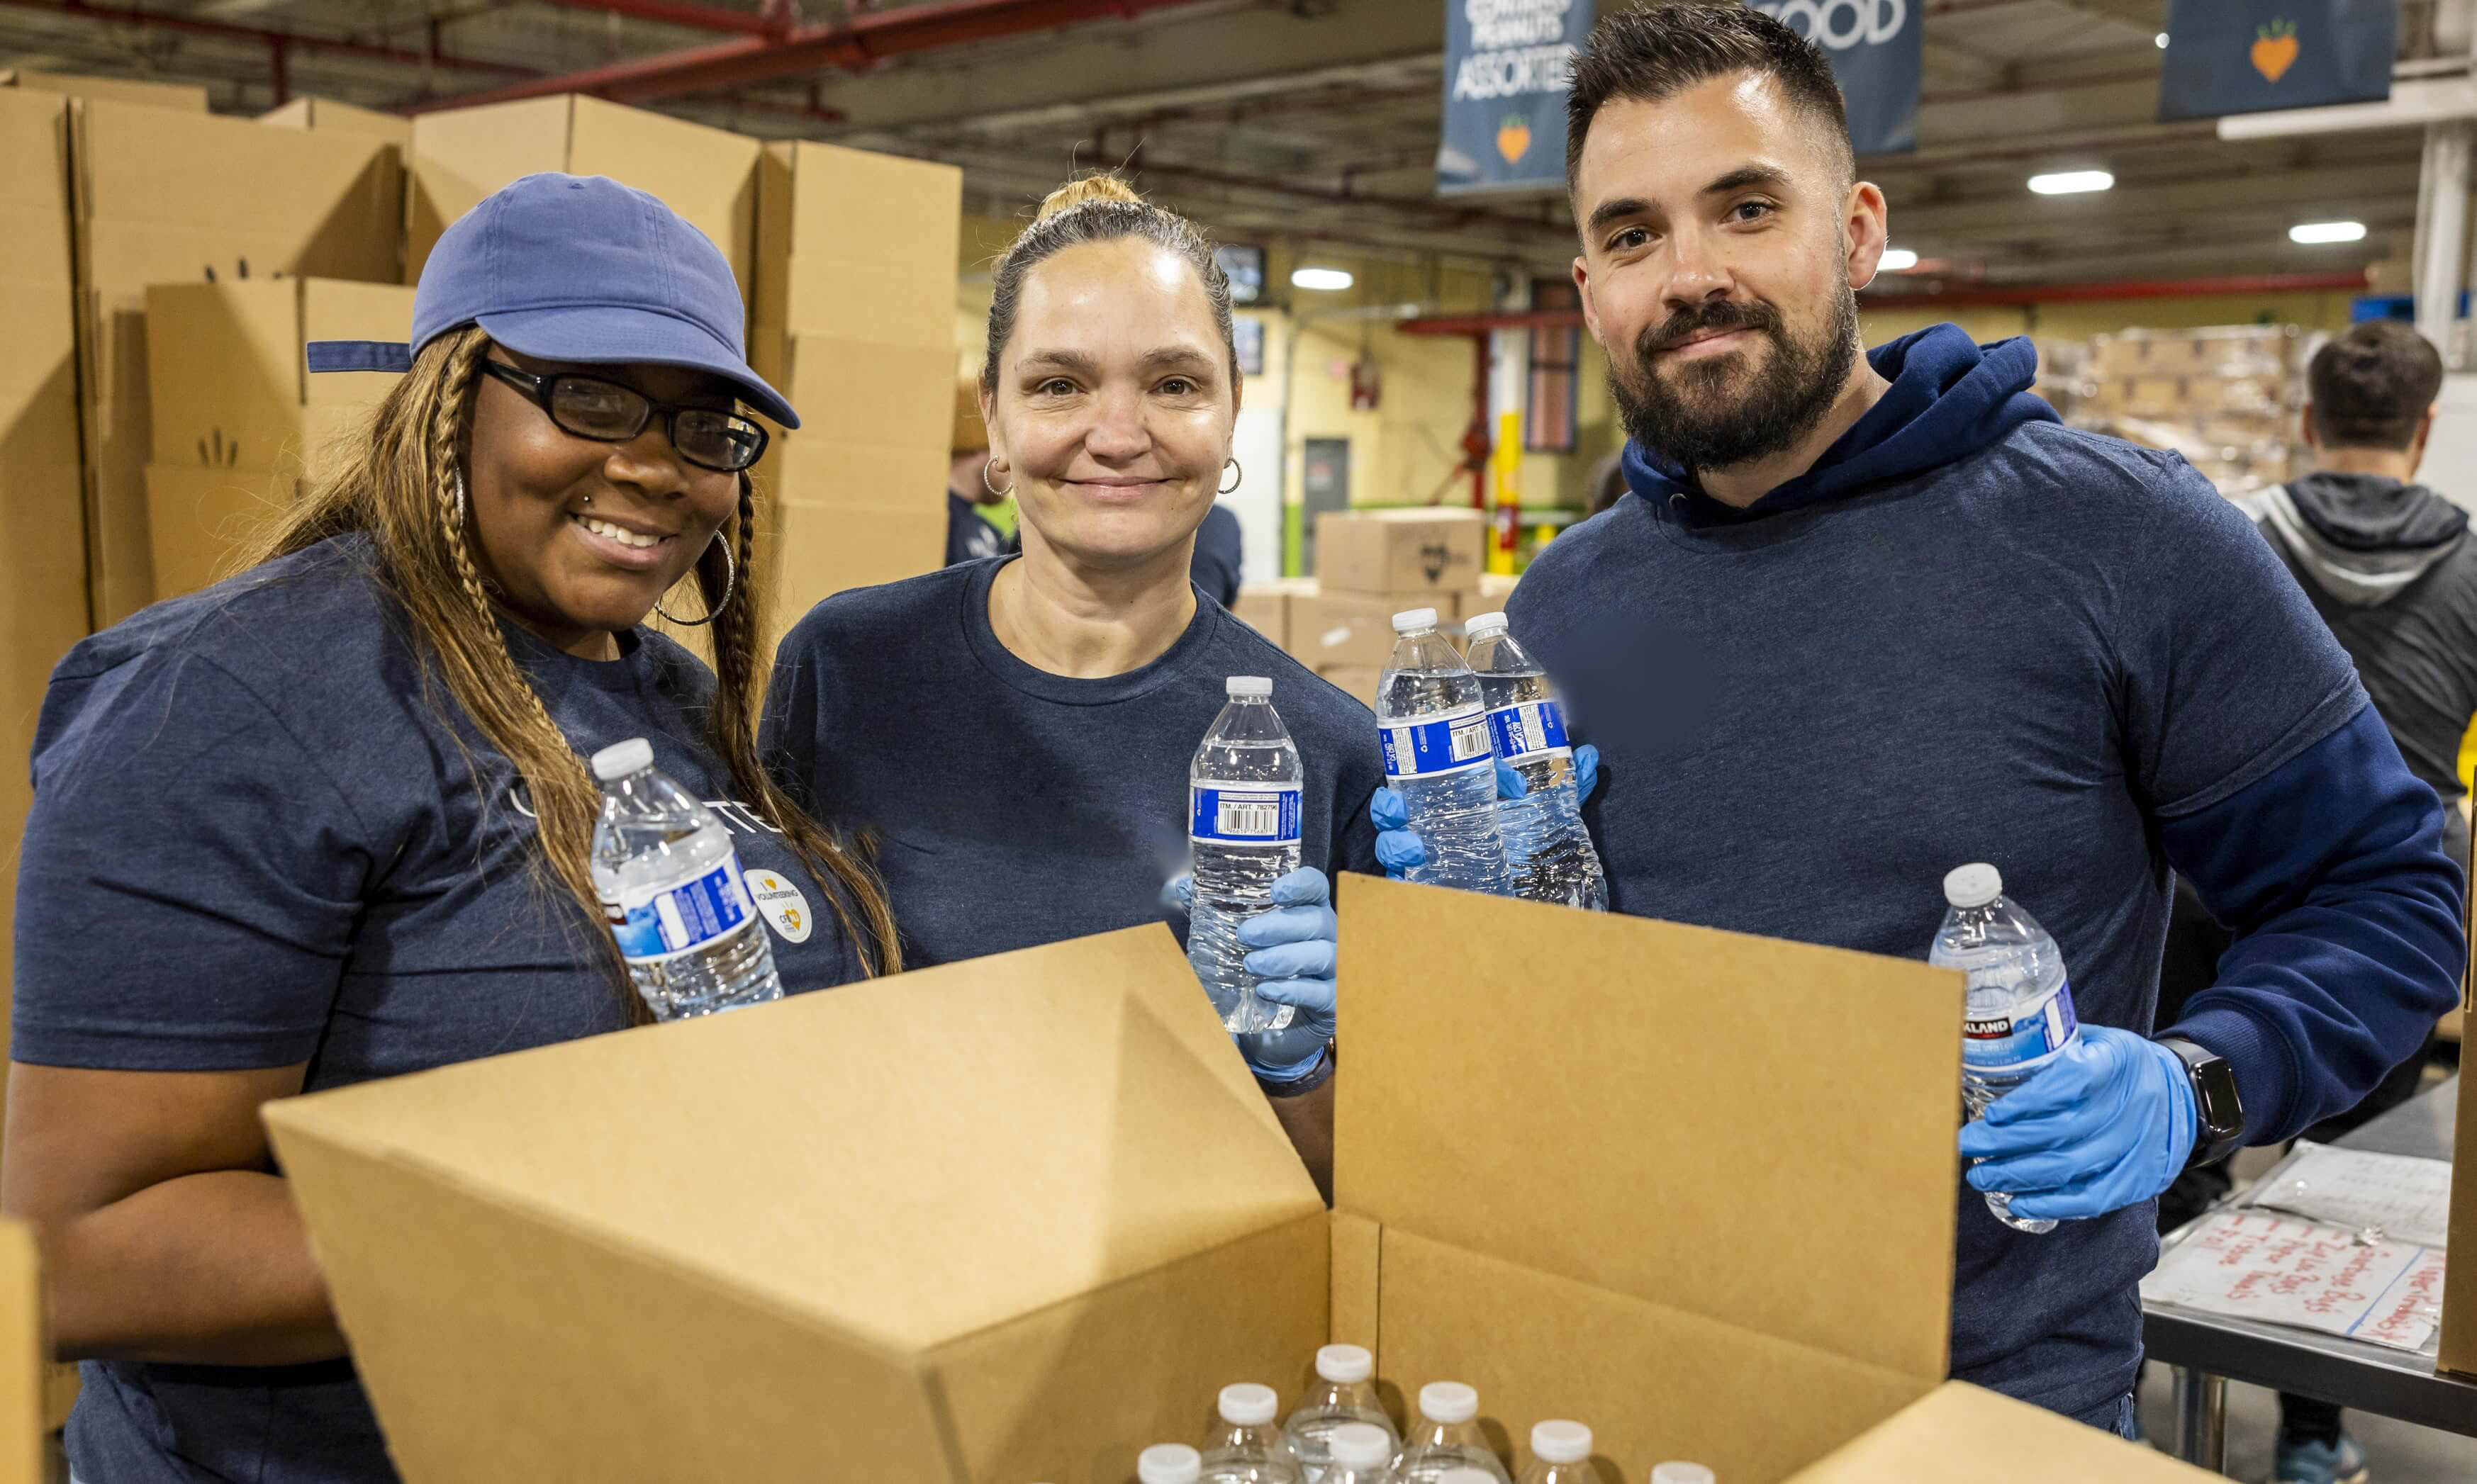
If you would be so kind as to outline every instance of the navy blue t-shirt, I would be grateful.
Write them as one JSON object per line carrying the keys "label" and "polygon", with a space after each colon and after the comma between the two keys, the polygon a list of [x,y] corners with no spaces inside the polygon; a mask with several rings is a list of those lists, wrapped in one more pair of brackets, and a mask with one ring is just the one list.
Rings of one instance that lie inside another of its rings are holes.
{"label": "navy blue t-shirt", "polygon": [[[34,746],[34,802],[22,847],[16,916],[13,1057],[27,1064],[141,1071],[239,1070],[307,1063],[306,1090],[324,1089],[587,1036],[628,1023],[590,922],[533,867],[533,825],[513,767],[463,720],[443,721],[444,684],[425,688],[406,615],[379,584],[366,538],[348,534],[147,611],[79,644],[55,669]],[[185,1484],[214,1477],[280,1484],[351,1484],[394,1478],[363,1392],[342,1362],[281,1370],[89,1363],[68,1435],[69,1461],[89,1484]],[[778,969],[795,991],[857,978],[860,969],[836,918],[775,829],[732,797],[727,772],[700,739],[714,680],[696,659],[663,635],[638,631],[616,662],[579,660],[510,628],[511,646],[580,755],[636,735],[651,739],[660,768],[717,807],[747,872],[800,895],[810,913],[778,900],[766,914]]]}
{"label": "navy blue t-shirt", "polygon": [[[1848,462],[1898,446],[1900,418],[1932,419],[1939,387],[1912,385],[1927,354],[1949,351],[1942,400],[1969,403],[1902,466],[1837,483],[1827,467],[1742,515],[1717,508],[1689,485],[1638,477],[1633,495],[1546,547],[1508,604],[1514,631],[1564,689],[1577,737],[1603,750],[1602,787],[1587,810],[1616,910],[1898,956],[1922,957],[1945,909],[1939,883],[1954,865],[1992,861],[2007,890],[2060,941],[2082,1021],[2150,1033],[2169,898],[2161,825],[2225,801],[2342,730],[2367,704],[2347,657],[2244,516],[2179,458],[2060,426],[2040,405],[2003,410],[2029,376],[1947,328],[1920,350],[1874,426],[1855,431]],[[2139,1358],[2138,1280],[2157,1260],[2150,1202],[2030,1237],[2008,1230],[1965,1185],[1959,1190],[1954,1374],[2071,1415],[2089,1412],[2131,1389]]]}
{"label": "navy blue t-shirt", "polygon": [[789,789],[833,824],[878,836],[880,867],[911,966],[956,961],[1162,920],[1161,886],[1187,867],[1188,765],[1235,674],[1271,677],[1272,702],[1303,755],[1302,862],[1328,872],[1374,870],[1373,830],[1365,809],[1382,778],[1373,715],[1364,705],[1311,673],[1199,592],[1195,617],[1166,654],[1140,669],[1102,680],[1057,677],[1016,658],[995,636],[988,618],[989,585],[1005,563],[993,559],[835,596],[818,605],[782,642],[766,706],[765,750]]}

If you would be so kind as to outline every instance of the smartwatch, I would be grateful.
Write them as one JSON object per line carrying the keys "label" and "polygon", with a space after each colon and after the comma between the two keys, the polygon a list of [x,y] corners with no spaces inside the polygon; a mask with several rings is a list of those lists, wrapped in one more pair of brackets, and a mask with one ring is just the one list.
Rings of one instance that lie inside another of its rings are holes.
{"label": "smartwatch", "polygon": [[2225,1059],[2187,1038],[2168,1036],[2158,1038],[2158,1044],[2171,1051],[2184,1063],[2193,1095],[2199,1122],[2194,1147],[2186,1168],[2200,1168],[2219,1161],[2234,1153],[2243,1143],[2244,1116],[2232,1067]]}

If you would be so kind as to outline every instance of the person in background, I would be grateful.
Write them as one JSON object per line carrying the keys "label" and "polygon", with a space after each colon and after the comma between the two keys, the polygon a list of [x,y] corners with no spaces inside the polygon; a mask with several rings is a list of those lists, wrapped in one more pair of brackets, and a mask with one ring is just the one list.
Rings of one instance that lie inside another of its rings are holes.
{"label": "person in background", "polygon": [[1237,514],[1218,503],[1208,508],[1195,535],[1195,546],[1190,564],[1190,576],[1196,586],[1225,608],[1236,603],[1242,581],[1242,532]]}
{"label": "person in background", "polygon": [[[538,174],[510,185],[446,229],[422,272],[409,344],[313,344],[313,367],[404,372],[338,466],[291,504],[239,577],[150,608],[75,647],[54,671],[34,746],[34,807],[21,844],[13,1043],[0,1206],[37,1225],[56,1350],[86,1363],[65,1448],[85,1484],[382,1484],[396,1477],[258,1114],[267,1101],[614,1030],[646,1018],[605,925],[588,861],[601,797],[585,755],[635,736],[650,740],[662,769],[718,808],[742,865],[824,903],[793,930],[768,913],[780,977],[797,992],[901,967],[883,897],[860,863],[792,807],[757,760],[760,572],[749,559],[756,507],[748,474],[767,436],[738,403],[797,428],[795,412],[745,365],[742,307],[729,264],[706,237],[652,197],[605,179]],[[718,674],[643,623],[665,600],[712,628]]]}
{"label": "person in background", "polygon": [[1240,927],[1265,999],[1298,1009],[1289,1029],[1239,1037],[1241,1048],[1310,1168],[1325,1180],[1330,1162],[1334,948],[1329,872],[1372,867],[1374,832],[1365,811],[1382,778],[1371,712],[1235,619],[1189,577],[1196,532],[1237,469],[1229,449],[1240,399],[1227,282],[1200,230],[1103,175],[1057,190],[996,265],[980,401],[992,447],[977,477],[1018,500],[1022,553],[827,598],[781,643],[765,709],[764,745],[787,788],[847,831],[873,835],[910,963],[941,964],[1161,920],[1163,884],[1187,869],[1189,764],[1235,675],[1264,675],[1305,765],[1301,869],[1273,888],[1282,906]]}
{"label": "person in background", "polygon": [[[2443,850],[2464,867],[2469,859],[2469,831],[2456,804],[2465,794],[2455,766],[2460,743],[2477,718],[2477,550],[2466,541],[2468,514],[2414,480],[2434,425],[2443,367],[2436,348],[2405,321],[2378,320],[2354,326],[2323,346],[2310,361],[2303,434],[2315,456],[2316,471],[2262,496],[2259,527],[2345,651],[2410,771],[2444,800]],[[2344,1429],[2342,1408],[2317,1398],[2283,1393],[2271,1484],[2364,1484],[2372,1475],[2363,1448]],[[2161,1016],[2177,1015],[2188,999],[2208,989],[2236,936],[2212,917],[2192,885],[2180,878],[2161,981]],[[2303,1136],[2326,1144],[2414,1096],[2433,1041],[2428,1039],[2354,1106],[2308,1129]],[[2162,1233],[2196,1217],[2231,1188],[2223,1166],[2187,1172],[2161,1199]]]}
{"label": "person in background", "polygon": [[976,382],[964,377],[957,383],[950,438],[950,470],[947,484],[949,519],[945,564],[949,566],[1002,555],[1011,549],[1011,537],[988,519],[984,510],[1004,507],[1009,497],[986,483],[982,477],[988,451],[987,433],[980,415]]}
{"label": "person in background", "polygon": [[[2073,1045],[1962,1131],[1951,1368],[1956,1376],[2128,1436],[2141,1345],[2138,1280],[2156,1263],[2155,1200],[2181,1168],[2284,1139],[2361,1099],[2454,1002],[2465,957],[2459,867],[2443,851],[2437,795],[2407,769],[2341,649],[2239,512],[2178,458],[2068,429],[2030,392],[2036,356],[2026,339],[1983,347],[1948,323],[1864,351],[1855,306],[1888,241],[1884,195],[1857,176],[1841,98],[1825,57],[1790,28],[1749,6],[1662,3],[1607,13],[1576,61],[1568,97],[1567,177],[1582,243],[1573,271],[1626,428],[1629,499],[1560,537],[1538,556],[1508,605],[1514,631],[1542,662],[1603,754],[1601,787],[1586,808],[1617,911],[1918,958],[1946,908],[1938,885],[1953,866],[1986,860],[2062,945],[2083,1027]],[[2153,1008],[2172,871],[2189,876],[2238,941],[2178,1023],[2154,1031]],[[2036,1236],[1998,1224],[1978,1194],[1994,1189],[2058,1228]]]}

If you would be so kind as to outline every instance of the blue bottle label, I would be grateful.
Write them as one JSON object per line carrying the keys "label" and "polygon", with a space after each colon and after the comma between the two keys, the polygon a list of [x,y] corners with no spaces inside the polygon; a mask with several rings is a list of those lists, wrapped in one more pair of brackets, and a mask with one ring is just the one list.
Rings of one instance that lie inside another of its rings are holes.
{"label": "blue bottle label", "polygon": [[1302,789],[1295,785],[1272,785],[1204,780],[1190,783],[1190,837],[1192,841],[1253,844],[1282,844],[1301,840]]}
{"label": "blue bottle label", "polygon": [[1964,1066],[1973,1072],[1993,1073],[2012,1078],[2045,1064],[2072,1042],[2079,1026],[2067,979],[2060,979],[2053,992],[2010,1016],[1969,1017],[1964,1020]]}
{"label": "blue bottle label", "polygon": [[1570,755],[1570,749],[1560,704],[1551,700],[1516,704],[1490,711],[1488,719],[1496,756],[1508,760],[1533,755]]}
{"label": "blue bottle label", "polygon": [[1487,716],[1477,705],[1429,721],[1380,727],[1380,745],[1388,779],[1425,779],[1489,765],[1493,755]]}
{"label": "blue bottle label", "polygon": [[751,902],[735,853],[688,881],[632,891],[618,901],[604,900],[605,915],[625,959],[632,963],[661,962],[702,948],[738,928],[752,913]]}

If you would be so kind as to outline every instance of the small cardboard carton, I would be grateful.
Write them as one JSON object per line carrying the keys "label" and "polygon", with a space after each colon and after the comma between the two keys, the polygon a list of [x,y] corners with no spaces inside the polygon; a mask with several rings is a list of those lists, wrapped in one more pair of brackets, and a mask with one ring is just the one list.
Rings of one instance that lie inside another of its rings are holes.
{"label": "small cardboard carton", "polygon": [[209,111],[208,91],[205,86],[116,78],[104,78],[14,69],[0,70],[0,87],[14,87],[66,96],[98,99],[203,113]]}
{"label": "small cardboard carton", "polygon": [[322,97],[305,95],[259,116],[258,122],[268,126],[363,134],[396,146],[401,154],[411,152],[412,120],[406,116],[367,110]]}
{"label": "small cardboard carton", "polygon": [[38,1249],[32,1228],[20,1221],[0,1217],[0,1484],[46,1484],[48,1473],[45,1447],[50,1363],[43,1321]]}
{"label": "small cardboard carton", "polygon": [[1140,928],[270,1105],[265,1116],[398,1466],[411,1484],[528,1480],[1121,1484],[1140,1446],[1196,1435],[1220,1384],[1262,1378],[1295,1405],[1315,1346],[1337,1338],[1372,1346],[1381,1374],[1405,1390],[1448,1375],[1477,1385],[1490,1435],[1514,1440],[1545,1416],[1581,1417],[1626,1480],[1665,1457],[1699,1458],[1732,1484],[1778,1484],[1888,1422],[1904,1429],[1882,1452],[1814,1478],[1899,1484],[1914,1430],[1951,1438],[1988,1479],[2031,1457],[2054,1478],[2199,1479],[2081,1426],[1943,1382],[1952,1251],[1961,981],[1914,963],[1354,877],[1340,890],[1349,1050],[1338,1085],[1337,1209],[1327,1212],[1164,928]]}
{"label": "small cardboard carton", "polygon": [[1317,516],[1315,531],[1316,576],[1326,593],[1393,594],[1406,592],[1455,593],[1475,589],[1483,568],[1487,534],[1485,517],[1474,509],[1439,507],[1322,512]]}
{"label": "small cardboard carton", "polygon": [[1455,592],[1418,591],[1380,594],[1334,591],[1319,582],[1315,591],[1294,593],[1289,601],[1288,652],[1320,673],[1332,667],[1379,668],[1389,659],[1397,638],[1391,620],[1395,613],[1421,607],[1436,608],[1440,626],[1450,631],[1459,620],[1459,605],[1467,595]]}
{"label": "small cardboard carton", "polygon": [[444,228],[495,191],[528,174],[548,171],[607,176],[656,196],[712,239],[731,262],[745,301],[752,282],[758,141],[727,131],[582,95],[572,94],[424,113],[413,120],[403,282],[413,284]]}
{"label": "small cardboard carton", "polygon": [[1280,578],[1242,584],[1231,612],[1286,652],[1289,648],[1291,601],[1300,595],[1314,595],[1318,589],[1314,579]]}
{"label": "small cardboard carton", "polygon": [[268,470],[152,465],[145,472],[150,555],[159,601],[202,589],[235,573],[244,549],[280,515],[295,495],[297,478]]}
{"label": "small cardboard carton", "polygon": [[945,559],[948,516],[944,505],[924,498],[874,505],[858,501],[812,502],[782,498],[762,509],[756,557],[765,573],[768,594],[767,651],[817,603],[846,589],[876,585],[936,570]]}
{"label": "small cardboard carton", "polygon": [[396,284],[303,278],[152,285],[146,291],[152,456],[157,466],[315,473],[323,451],[317,435],[346,430],[383,400],[398,378],[394,373],[309,373],[305,346],[314,340],[402,340],[411,322],[413,289]]}

